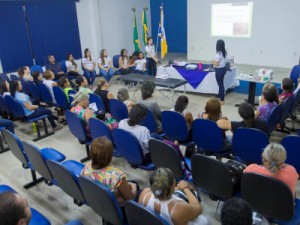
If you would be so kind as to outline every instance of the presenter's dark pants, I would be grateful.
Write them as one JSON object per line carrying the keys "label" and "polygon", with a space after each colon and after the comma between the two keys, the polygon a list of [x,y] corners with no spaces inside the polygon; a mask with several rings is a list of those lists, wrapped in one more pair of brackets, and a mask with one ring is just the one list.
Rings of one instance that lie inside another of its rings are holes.
{"label": "presenter's dark pants", "polygon": [[156,71],[157,71],[156,67],[156,63],[154,59],[150,58],[147,57],[146,59],[146,63],[148,74],[151,75],[156,76]]}
{"label": "presenter's dark pants", "polygon": [[217,97],[220,98],[221,101],[224,101],[225,93],[224,83],[224,79],[226,72],[226,67],[222,67],[224,68],[215,68],[215,74],[217,83],[219,87],[219,91]]}

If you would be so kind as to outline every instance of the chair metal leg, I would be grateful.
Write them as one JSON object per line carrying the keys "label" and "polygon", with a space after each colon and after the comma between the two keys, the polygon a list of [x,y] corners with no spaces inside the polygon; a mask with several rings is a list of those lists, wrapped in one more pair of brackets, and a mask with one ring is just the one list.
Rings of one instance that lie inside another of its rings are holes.
{"label": "chair metal leg", "polygon": [[28,189],[34,186],[39,183],[44,181],[44,178],[42,177],[37,179],[36,174],[36,172],[32,170],[31,169],[32,181],[33,182],[28,183],[23,186],[25,189]]}
{"label": "chair metal leg", "polygon": [[39,126],[38,125],[38,121],[35,122],[37,131],[37,138],[33,139],[34,143],[35,142],[42,139],[52,135],[54,134],[53,130],[52,132],[49,132],[47,126],[45,118],[43,120],[42,118],[43,125],[45,132],[45,134],[43,135],[41,135]]}
{"label": "chair metal leg", "polygon": [[82,162],[82,163],[87,161],[91,159],[90,156],[89,149],[89,145],[86,144],[85,146],[86,148],[87,157],[84,158],[79,161]]}

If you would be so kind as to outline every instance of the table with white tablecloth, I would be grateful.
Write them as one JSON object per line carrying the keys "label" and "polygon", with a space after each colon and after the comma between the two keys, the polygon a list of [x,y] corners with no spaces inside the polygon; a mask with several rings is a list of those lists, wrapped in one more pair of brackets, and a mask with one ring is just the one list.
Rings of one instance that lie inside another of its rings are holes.
{"label": "table with white tablecloth", "polygon": [[[209,72],[202,81],[196,88],[193,88],[188,82],[186,85],[185,91],[190,92],[203,93],[214,94],[218,94],[219,89],[215,76],[215,72]],[[239,81],[237,78],[237,70],[235,67],[230,70],[232,71],[227,71],[224,79],[224,83],[225,91],[234,87],[239,86]],[[185,80],[181,75],[175,68],[171,67],[159,66],[157,69],[157,76],[159,77],[163,75],[163,76],[167,76],[171,78],[177,79],[181,79]],[[185,87],[181,86],[177,88],[176,87],[175,91],[184,91],[184,88]]]}

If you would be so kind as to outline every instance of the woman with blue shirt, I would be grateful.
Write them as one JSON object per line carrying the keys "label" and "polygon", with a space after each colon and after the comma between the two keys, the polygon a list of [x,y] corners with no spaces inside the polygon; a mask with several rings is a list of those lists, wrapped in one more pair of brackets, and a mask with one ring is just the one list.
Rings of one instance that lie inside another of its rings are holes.
{"label": "woman with blue shirt", "polygon": [[91,51],[87,48],[84,51],[84,58],[82,58],[82,66],[84,71],[84,75],[86,78],[90,87],[91,89],[93,84],[93,83],[96,77],[96,70],[95,72],[96,63],[91,55]]}
{"label": "woman with blue shirt", "polygon": [[22,92],[22,85],[20,81],[16,80],[15,80],[11,82],[10,87],[11,96],[15,98],[21,105],[24,111],[25,116],[29,119],[32,119],[46,114],[48,115],[48,119],[54,131],[61,129],[63,126],[55,123],[53,115],[51,111],[51,110],[41,107],[37,105],[33,105],[30,100],[29,96],[23,93]]}
{"label": "woman with blue shirt", "polygon": [[226,59],[227,53],[225,49],[225,43],[223,40],[219,39],[217,42],[216,47],[216,54],[212,61],[211,61],[215,69],[215,74],[217,83],[219,87],[219,91],[217,97],[218,98],[220,99],[220,103],[223,104],[224,104],[225,92],[224,83],[224,79],[226,72]]}

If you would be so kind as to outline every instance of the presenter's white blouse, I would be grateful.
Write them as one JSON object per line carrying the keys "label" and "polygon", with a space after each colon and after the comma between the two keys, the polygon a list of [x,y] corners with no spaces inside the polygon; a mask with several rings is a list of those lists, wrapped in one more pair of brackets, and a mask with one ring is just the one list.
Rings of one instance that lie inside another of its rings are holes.
{"label": "presenter's white blouse", "polygon": [[92,70],[93,68],[93,66],[95,62],[93,57],[91,57],[91,61],[86,58],[82,58],[82,64],[87,68],[85,69]]}
{"label": "presenter's white blouse", "polygon": [[223,56],[222,52],[217,52],[214,58],[212,59],[215,61],[219,62],[219,65],[214,68],[221,68],[225,67],[226,61],[226,60]]}
{"label": "presenter's white blouse", "polygon": [[154,45],[146,45],[145,50],[147,54],[146,55],[147,58],[151,58],[151,55],[150,57],[149,52],[152,56],[153,57],[157,56],[156,55],[155,49]]}
{"label": "presenter's white blouse", "polygon": [[110,56],[109,58],[108,56],[104,58],[104,64],[102,64],[102,61],[101,56],[98,60],[98,64],[101,64],[104,68],[108,68],[111,61]]}

